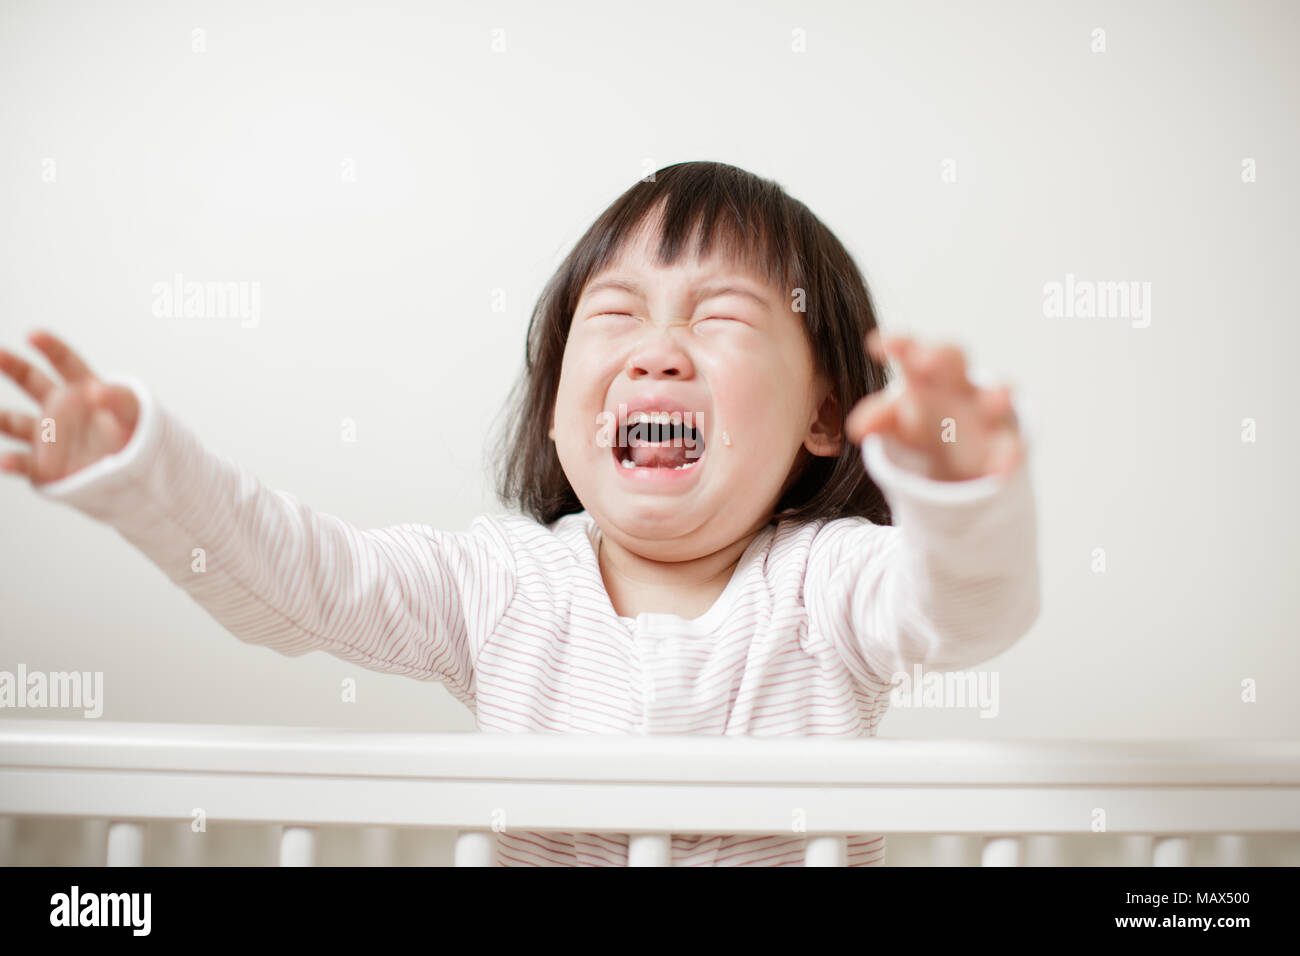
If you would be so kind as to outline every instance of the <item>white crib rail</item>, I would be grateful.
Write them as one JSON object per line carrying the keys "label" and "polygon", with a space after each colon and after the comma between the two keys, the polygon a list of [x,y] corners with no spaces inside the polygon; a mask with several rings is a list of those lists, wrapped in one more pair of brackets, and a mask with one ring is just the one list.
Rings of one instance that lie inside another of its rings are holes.
{"label": "white crib rail", "polygon": [[277,824],[281,865],[310,865],[315,861],[317,827],[333,825],[365,826],[371,861],[391,859],[391,826],[459,830],[454,863],[464,866],[493,864],[493,829],[615,832],[630,834],[630,865],[669,865],[672,833],[787,834],[807,836],[807,865],[843,866],[846,833],[939,834],[939,862],[959,862],[977,839],[983,866],[1059,861],[1059,835],[1094,832],[1131,835],[1130,851],[1152,865],[1188,865],[1192,835],[1219,834],[1221,854],[1240,856],[1241,834],[1300,833],[1300,741],[1013,741],[508,734],[404,734],[300,728],[25,720],[0,720],[0,851],[13,839],[3,817],[52,816],[105,820],[108,864],[138,864],[143,858],[145,821],[188,821],[200,810],[208,821]]}

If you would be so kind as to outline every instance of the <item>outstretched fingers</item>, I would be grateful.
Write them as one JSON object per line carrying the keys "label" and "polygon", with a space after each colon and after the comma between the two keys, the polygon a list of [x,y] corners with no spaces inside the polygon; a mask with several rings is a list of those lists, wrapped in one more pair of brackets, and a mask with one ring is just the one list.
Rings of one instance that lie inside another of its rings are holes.
{"label": "outstretched fingers", "polygon": [[[25,414],[7,410],[0,410],[0,433],[27,442],[29,449],[34,439],[36,424],[36,418]],[[31,454],[26,451],[7,451],[0,454],[0,472],[29,476],[31,472]]]}
{"label": "outstretched fingers", "polygon": [[28,453],[16,452],[0,453],[0,470],[7,473],[18,474],[30,477],[31,471],[31,457]]}
{"label": "outstretched fingers", "polygon": [[1018,435],[1013,432],[1004,430],[996,433],[990,441],[990,445],[987,466],[989,473],[1003,477],[1008,477],[1016,471],[1024,456],[1024,446]]}
{"label": "outstretched fingers", "polygon": [[36,330],[29,334],[28,341],[42,352],[68,383],[93,381],[96,377],[85,362],[65,343],[51,333],[44,330]]}
{"label": "outstretched fingers", "polygon": [[0,409],[0,433],[28,442],[32,441],[35,433],[36,419],[32,416],[18,412]]}
{"label": "outstretched fingers", "polygon": [[898,423],[898,414],[897,395],[881,391],[874,393],[862,399],[851,411],[845,422],[845,430],[849,440],[860,444],[868,434],[895,430]]}
{"label": "outstretched fingers", "polygon": [[986,423],[991,427],[1008,427],[1018,430],[1019,424],[1011,398],[1011,387],[1006,385],[980,389],[978,405]]}
{"label": "outstretched fingers", "polygon": [[877,328],[868,333],[865,343],[871,356],[881,363],[885,363],[890,358],[894,358],[906,371],[906,366],[919,347],[915,340],[904,336],[883,336]]}
{"label": "outstretched fingers", "polygon": [[967,379],[967,368],[964,354],[959,347],[948,345],[926,346],[909,337],[903,336],[882,337],[876,329],[867,335],[866,343],[870,354],[881,363],[893,358],[907,382],[918,385],[938,385],[955,387],[965,391],[974,390]]}
{"label": "outstretched fingers", "polygon": [[55,386],[49,378],[32,364],[13,353],[0,348],[0,372],[8,377],[39,404],[43,405],[45,397]]}

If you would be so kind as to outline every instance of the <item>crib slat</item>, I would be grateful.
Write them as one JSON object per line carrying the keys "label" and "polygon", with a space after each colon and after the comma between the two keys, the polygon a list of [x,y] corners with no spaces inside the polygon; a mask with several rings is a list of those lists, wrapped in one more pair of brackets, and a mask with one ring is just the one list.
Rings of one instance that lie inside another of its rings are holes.
{"label": "crib slat", "polygon": [[394,850],[397,831],[390,827],[365,827],[361,829],[360,866],[385,867],[394,865]]}
{"label": "crib slat", "polygon": [[816,836],[808,838],[805,853],[805,866],[816,866],[843,867],[847,866],[847,844],[845,836]]}
{"label": "crib slat", "polygon": [[987,838],[984,843],[981,856],[981,865],[986,867],[1003,866],[1019,866],[1023,855],[1021,838],[1015,837],[1000,836]]}
{"label": "crib slat", "polygon": [[979,858],[979,838],[961,834],[937,834],[930,837],[931,865],[947,867],[963,867],[977,865]]}
{"label": "crib slat", "polygon": [[1151,835],[1143,834],[1126,834],[1121,836],[1121,865],[1131,867],[1145,867],[1150,865],[1153,857],[1153,849],[1154,839]]}
{"label": "crib slat", "polygon": [[78,865],[82,866],[103,867],[107,862],[107,855],[109,820],[97,817],[83,817],[75,824]]}
{"label": "crib slat", "polygon": [[1219,834],[1214,837],[1213,852],[1214,865],[1232,867],[1245,867],[1250,865],[1248,858],[1250,854],[1246,838],[1240,835],[1226,834]]}
{"label": "crib slat", "polygon": [[462,830],[457,833],[454,858],[454,865],[458,867],[473,867],[494,866],[496,862],[496,843],[495,836],[491,831],[481,830]]}
{"label": "crib slat", "polygon": [[127,822],[111,822],[108,828],[106,844],[106,865],[110,867],[137,867],[143,865],[145,834],[144,824]]}
{"label": "crib slat", "polygon": [[316,853],[316,832],[314,828],[307,827],[285,826],[280,838],[279,865],[283,867],[309,867],[315,865]]}
{"label": "crib slat", "polygon": [[1155,840],[1152,857],[1152,865],[1159,867],[1183,867],[1190,866],[1191,848],[1191,842],[1189,838],[1183,837],[1163,837]]}
{"label": "crib slat", "polygon": [[16,865],[17,845],[17,818],[10,816],[0,816],[0,867],[8,867]]}
{"label": "crib slat", "polygon": [[189,820],[171,824],[171,834],[173,841],[173,864],[177,866],[191,867],[204,865],[204,841],[207,837],[206,832],[195,832]]}
{"label": "crib slat", "polygon": [[1063,836],[1050,835],[1031,835],[1025,838],[1025,850],[1024,863],[1028,866],[1034,866],[1057,867],[1066,865],[1066,844]]}
{"label": "crib slat", "polygon": [[671,851],[670,836],[663,834],[636,834],[629,837],[628,866],[655,866],[662,867],[671,865]]}

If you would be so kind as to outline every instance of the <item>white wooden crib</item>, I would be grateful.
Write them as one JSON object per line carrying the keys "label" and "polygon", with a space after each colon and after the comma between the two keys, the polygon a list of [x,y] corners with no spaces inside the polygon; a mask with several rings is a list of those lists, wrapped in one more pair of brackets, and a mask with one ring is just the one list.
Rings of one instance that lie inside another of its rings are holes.
{"label": "white wooden crib", "polygon": [[206,863],[201,829],[222,823],[263,824],[277,845],[271,860],[287,866],[316,864],[321,836],[331,827],[365,827],[364,863],[389,863],[395,829],[438,829],[455,835],[449,862],[462,867],[494,864],[493,829],[628,833],[630,865],[667,865],[672,833],[806,834],[808,866],[845,865],[845,833],[882,833],[912,840],[913,864],[1068,865],[1089,862],[1078,847],[1118,839],[1119,864],[1177,866],[1197,862],[1236,865],[1300,862],[1300,741],[1216,741],[962,740],[387,733],[299,728],[10,719],[0,721],[0,864],[13,863],[21,825],[27,819],[77,820],[93,848],[79,859],[116,866],[144,863],[148,828],[169,827],[175,838],[169,864]]}

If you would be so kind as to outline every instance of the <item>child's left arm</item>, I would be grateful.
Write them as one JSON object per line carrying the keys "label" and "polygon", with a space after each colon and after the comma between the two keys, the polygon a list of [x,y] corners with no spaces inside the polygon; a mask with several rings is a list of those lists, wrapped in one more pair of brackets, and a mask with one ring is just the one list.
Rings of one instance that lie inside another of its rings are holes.
{"label": "child's left arm", "polygon": [[883,341],[874,336],[868,345],[877,358],[895,357],[904,380],[859,402],[845,421],[846,439],[864,444],[864,461],[891,506],[893,526],[876,526],[865,519],[830,522],[815,539],[805,596],[818,628],[854,660],[888,683],[917,663],[925,670],[951,670],[974,665],[997,655],[1021,637],[1037,617],[1040,602],[1035,507],[1027,469],[1026,445],[1006,388],[979,388],[968,379],[963,353],[952,347],[927,348],[902,338]]}

